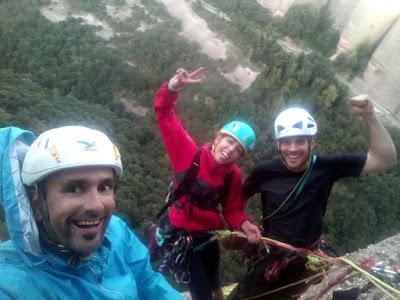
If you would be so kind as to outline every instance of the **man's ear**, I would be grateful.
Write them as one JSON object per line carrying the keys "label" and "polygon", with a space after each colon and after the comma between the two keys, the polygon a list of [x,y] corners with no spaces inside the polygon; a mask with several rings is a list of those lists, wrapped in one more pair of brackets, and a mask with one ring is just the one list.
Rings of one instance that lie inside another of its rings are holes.
{"label": "man's ear", "polygon": [[310,151],[313,151],[315,147],[316,143],[316,141],[314,137],[313,137],[309,139]]}
{"label": "man's ear", "polygon": [[314,150],[315,146],[315,139],[316,138],[312,137],[308,139],[308,142],[310,146],[310,152],[312,152]]}
{"label": "man's ear", "polygon": [[33,210],[36,221],[40,221],[42,220],[42,216],[41,212],[39,208],[40,207],[38,193],[37,189],[33,188],[29,190],[29,197],[32,209]]}

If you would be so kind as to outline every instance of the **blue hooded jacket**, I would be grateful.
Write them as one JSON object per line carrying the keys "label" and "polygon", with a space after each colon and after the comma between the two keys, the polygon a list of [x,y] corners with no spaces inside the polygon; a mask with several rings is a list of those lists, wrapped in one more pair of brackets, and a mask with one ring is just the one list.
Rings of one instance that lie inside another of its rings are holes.
{"label": "blue hooded jacket", "polygon": [[10,240],[0,244],[0,299],[133,299],[155,299],[159,300],[168,299],[182,299],[181,295],[169,285],[162,275],[152,270],[147,249],[129,229],[124,221],[115,216],[111,217],[102,245],[88,259],[78,260],[71,257],[62,257],[46,250],[40,243],[38,230],[27,193],[20,179],[20,170],[26,151],[35,138],[31,132],[14,127],[0,128],[0,201],[4,209]]}

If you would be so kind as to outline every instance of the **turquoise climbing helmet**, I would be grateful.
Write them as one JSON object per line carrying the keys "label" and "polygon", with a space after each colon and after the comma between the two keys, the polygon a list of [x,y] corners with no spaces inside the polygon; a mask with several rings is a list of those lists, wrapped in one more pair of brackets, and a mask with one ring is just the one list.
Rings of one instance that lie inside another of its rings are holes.
{"label": "turquoise climbing helmet", "polygon": [[247,123],[240,121],[233,121],[224,125],[220,131],[220,133],[229,135],[233,137],[244,149],[246,154],[254,148],[255,144],[255,140],[256,138],[254,130]]}

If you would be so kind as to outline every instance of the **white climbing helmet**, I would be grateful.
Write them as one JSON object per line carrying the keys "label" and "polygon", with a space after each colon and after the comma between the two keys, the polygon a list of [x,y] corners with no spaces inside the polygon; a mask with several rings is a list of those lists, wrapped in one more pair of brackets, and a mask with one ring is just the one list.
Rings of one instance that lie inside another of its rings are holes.
{"label": "white climbing helmet", "polygon": [[27,152],[22,165],[21,176],[23,183],[29,186],[33,185],[48,176],[59,171],[72,168],[91,166],[108,166],[114,169],[118,177],[122,176],[122,165],[118,149],[109,139],[105,134],[100,131],[81,126],[66,126],[49,130],[43,133],[32,143]]}
{"label": "white climbing helmet", "polygon": [[295,108],[290,108],[283,111],[276,117],[274,126],[275,136],[276,140],[287,137],[298,136],[313,136],[317,134],[318,129],[317,124],[313,118],[305,109],[294,107]]}

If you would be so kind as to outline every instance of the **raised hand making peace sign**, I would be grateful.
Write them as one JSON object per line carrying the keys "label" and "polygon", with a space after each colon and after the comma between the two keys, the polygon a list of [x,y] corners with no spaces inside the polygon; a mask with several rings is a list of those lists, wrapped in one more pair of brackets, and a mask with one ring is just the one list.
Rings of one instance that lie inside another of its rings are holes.
{"label": "raised hand making peace sign", "polygon": [[199,68],[191,72],[189,72],[185,69],[181,68],[177,70],[174,76],[170,79],[169,84],[168,86],[170,90],[174,91],[178,91],[185,87],[187,85],[200,83],[203,80],[197,77],[202,73],[204,69],[203,67],[199,67]]}

